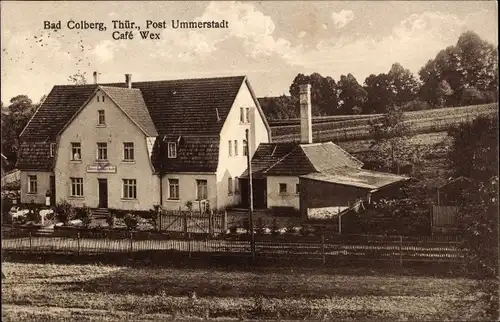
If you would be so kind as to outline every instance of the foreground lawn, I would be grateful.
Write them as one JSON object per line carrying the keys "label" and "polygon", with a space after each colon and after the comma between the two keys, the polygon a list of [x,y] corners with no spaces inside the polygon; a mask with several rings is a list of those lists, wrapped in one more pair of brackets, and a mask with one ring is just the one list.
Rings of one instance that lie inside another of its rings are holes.
{"label": "foreground lawn", "polygon": [[8,276],[2,283],[2,317],[4,321],[60,321],[64,320],[81,321],[145,321],[201,319],[268,319],[377,320],[492,320],[485,313],[486,303],[480,291],[482,282],[470,279],[386,274],[366,269],[349,269],[266,268],[238,271],[226,269],[136,268],[96,265],[3,263],[3,272]]}

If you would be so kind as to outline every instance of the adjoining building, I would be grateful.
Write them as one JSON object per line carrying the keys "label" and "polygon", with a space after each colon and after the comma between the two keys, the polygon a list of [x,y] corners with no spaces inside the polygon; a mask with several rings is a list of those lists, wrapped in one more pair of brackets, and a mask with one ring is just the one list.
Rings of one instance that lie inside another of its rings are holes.
{"label": "adjoining building", "polygon": [[[332,142],[312,143],[311,99],[310,85],[300,85],[300,94],[301,142],[288,143],[261,143],[253,156],[251,163],[252,171],[253,199],[255,208],[268,208],[283,207],[299,209],[304,219],[310,216],[317,210],[338,213],[352,205],[358,200],[364,200],[369,202],[373,193],[379,194],[383,190],[405,181],[407,177],[380,172],[370,171],[362,169],[363,163]],[[248,171],[244,172],[241,182],[243,206],[248,206]]]}
{"label": "adjoining building", "polygon": [[[141,82],[132,82],[131,75],[126,73],[125,83],[99,84],[95,72],[93,85],[59,85],[54,87],[21,133],[17,166],[21,171],[21,203],[44,203],[46,194],[50,194],[52,203],[64,199],[76,206],[133,210],[147,210],[159,204],[168,209],[184,208],[187,202],[199,203],[212,208],[227,207],[241,202],[238,179],[246,168],[246,153],[253,155],[259,144],[270,142],[270,129],[248,80],[245,76]],[[250,145],[246,141],[246,129],[250,132]]]}

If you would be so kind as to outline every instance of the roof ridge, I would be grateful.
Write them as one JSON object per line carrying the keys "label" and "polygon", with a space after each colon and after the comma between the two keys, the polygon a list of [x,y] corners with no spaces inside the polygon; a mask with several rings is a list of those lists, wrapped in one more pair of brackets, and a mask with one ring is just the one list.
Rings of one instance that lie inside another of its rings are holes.
{"label": "roof ridge", "polygon": [[[242,78],[242,79],[246,78],[246,75],[236,75],[232,76],[227,76],[211,77],[189,78],[166,79],[157,80],[135,81],[131,84],[139,84],[159,82],[165,82],[186,81],[209,80],[221,79]],[[115,87],[110,85],[117,84],[121,84],[125,85],[125,82],[106,82],[108,83],[88,84],[57,84],[53,86],[68,87],[80,87],[89,86],[87,87],[94,86],[104,86]],[[123,88],[125,87],[120,87]]]}

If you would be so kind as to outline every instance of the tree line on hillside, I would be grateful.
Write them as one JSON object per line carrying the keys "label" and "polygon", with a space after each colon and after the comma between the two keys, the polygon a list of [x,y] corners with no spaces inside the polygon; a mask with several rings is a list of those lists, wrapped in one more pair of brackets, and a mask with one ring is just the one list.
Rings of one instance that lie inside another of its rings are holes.
{"label": "tree line on hillside", "polygon": [[418,79],[407,69],[395,62],[387,73],[373,74],[367,77],[362,86],[352,74],[341,75],[337,83],[332,77],[314,73],[310,75],[298,74],[290,86],[290,96],[269,97],[258,99],[268,119],[284,119],[299,117],[299,85],[311,83],[312,114],[317,116],[386,113],[389,108],[397,106],[405,111],[489,103],[498,101],[498,51],[495,46],[483,40],[475,32],[467,31],[460,36],[456,45],[447,47],[439,52],[434,59],[429,60],[420,70]]}

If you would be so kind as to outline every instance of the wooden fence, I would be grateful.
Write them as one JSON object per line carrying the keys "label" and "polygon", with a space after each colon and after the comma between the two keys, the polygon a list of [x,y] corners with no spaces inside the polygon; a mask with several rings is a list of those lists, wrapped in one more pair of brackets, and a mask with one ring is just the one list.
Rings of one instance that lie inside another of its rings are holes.
{"label": "wooden fence", "polygon": [[102,231],[98,234],[94,234],[90,231],[73,231],[51,236],[40,236],[36,232],[25,230],[2,231],[2,250],[9,253],[57,253],[83,255],[110,254],[126,254],[131,257],[140,254],[152,257],[159,255],[166,260],[171,253],[184,254],[189,257],[202,255],[215,256],[222,255],[247,257],[255,259],[261,258],[290,260],[295,259],[320,261],[324,264],[340,260],[377,262],[396,262],[401,264],[411,262],[435,262],[462,263],[464,256],[464,250],[461,242],[439,241],[427,238],[398,236],[337,235],[329,236],[276,236],[256,235],[253,244],[249,235],[235,236],[229,235],[212,238],[202,235],[194,235],[188,234],[187,238],[169,234],[153,232],[110,232]]}
{"label": "wooden fence", "polygon": [[228,226],[227,212],[222,212],[208,211],[204,212],[192,211],[182,211],[167,211],[160,214],[159,221],[159,230],[169,232],[181,232],[187,235],[189,233],[203,233],[211,235],[215,235],[227,232]]}
{"label": "wooden fence", "polygon": [[433,205],[432,217],[432,226],[437,228],[444,227],[455,227],[457,218],[458,207],[454,206],[439,206]]}

